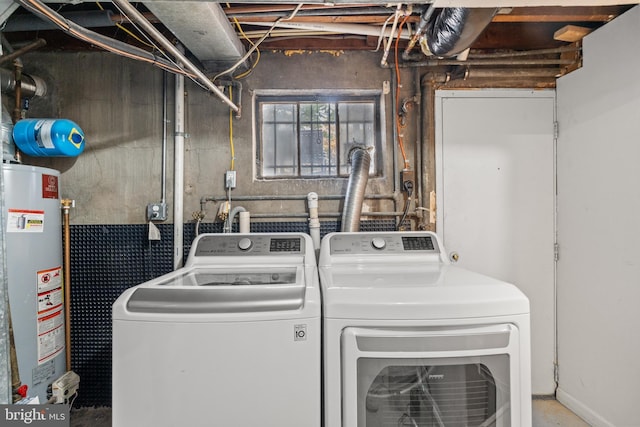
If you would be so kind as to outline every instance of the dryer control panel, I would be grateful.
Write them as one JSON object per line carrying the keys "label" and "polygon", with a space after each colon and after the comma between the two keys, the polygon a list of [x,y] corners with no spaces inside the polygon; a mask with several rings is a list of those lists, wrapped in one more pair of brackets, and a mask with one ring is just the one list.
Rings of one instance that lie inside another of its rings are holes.
{"label": "dryer control panel", "polygon": [[305,252],[305,246],[302,237],[294,236],[284,236],[280,237],[260,235],[230,235],[210,234],[212,235],[202,235],[196,243],[195,256],[242,256],[246,255],[261,256],[270,256],[282,254],[287,255],[303,255]]}
{"label": "dryer control panel", "polygon": [[330,251],[331,255],[349,254],[373,254],[377,253],[394,254],[400,254],[426,252],[433,254],[440,254],[440,249],[436,237],[430,233],[412,232],[405,233],[366,233],[346,234],[338,233],[331,236],[330,241]]}

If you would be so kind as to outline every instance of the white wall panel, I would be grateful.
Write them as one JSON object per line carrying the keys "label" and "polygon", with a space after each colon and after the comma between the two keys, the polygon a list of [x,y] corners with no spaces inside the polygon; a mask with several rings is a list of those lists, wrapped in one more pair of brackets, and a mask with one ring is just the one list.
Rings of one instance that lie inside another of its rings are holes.
{"label": "white wall panel", "polygon": [[515,284],[529,297],[531,306],[532,352],[532,393],[538,395],[550,395],[555,392],[554,371],[555,350],[554,275],[554,130],[555,91],[507,90],[484,90],[480,91],[439,91],[436,95],[436,136],[438,220],[437,229],[448,251],[457,251],[460,256],[459,265]]}
{"label": "white wall panel", "polygon": [[559,79],[557,89],[559,129],[558,150],[558,237],[560,245],[560,258],[558,266],[559,399],[593,425],[638,426],[640,422],[637,405],[640,394],[640,309],[640,225],[640,83],[638,76],[640,69],[640,8],[636,7],[587,37],[584,42],[584,68]]}

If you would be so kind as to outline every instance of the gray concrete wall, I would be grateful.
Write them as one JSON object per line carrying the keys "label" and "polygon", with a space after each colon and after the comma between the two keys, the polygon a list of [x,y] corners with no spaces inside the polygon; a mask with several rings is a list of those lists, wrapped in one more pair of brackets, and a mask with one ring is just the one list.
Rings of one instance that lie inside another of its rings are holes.
{"label": "gray concrete wall", "polygon": [[[62,171],[61,186],[63,196],[77,200],[70,220],[76,224],[129,224],[145,222],[146,204],[161,200],[162,99],[163,78],[162,71],[149,65],[105,53],[44,53],[34,52],[24,58],[25,72],[42,77],[49,84],[49,95],[32,102],[28,117],[60,117],[76,121],[86,133],[86,151],[76,159],[27,159],[26,162],[55,168]],[[380,53],[350,52],[337,55],[318,53],[292,54],[262,52],[259,64],[249,77],[243,80],[243,113],[241,119],[234,119],[233,130],[236,156],[237,186],[231,196],[292,194],[305,195],[311,191],[321,194],[344,194],[348,179],[331,179],[260,181],[254,179],[253,120],[251,102],[253,91],[265,89],[382,89],[383,82],[391,80],[390,70],[379,67]],[[188,80],[186,88],[185,193],[184,220],[191,220],[193,212],[200,211],[200,199],[204,196],[224,196],[224,172],[230,167],[229,131],[229,109],[215,97]],[[367,192],[371,194],[393,193],[391,98],[389,93],[385,97],[386,131],[383,176],[369,180]],[[173,123],[174,77],[169,75],[168,146],[167,197],[170,215],[168,221],[172,223],[173,187]],[[237,202],[254,213],[306,212],[305,202]],[[367,201],[364,211],[392,211],[397,208],[389,201]],[[403,71],[402,97],[414,95],[413,71]],[[412,117],[404,133],[410,157],[415,143],[415,122]],[[321,212],[341,212],[341,202],[321,202]],[[209,202],[205,222],[212,222],[218,206]]]}

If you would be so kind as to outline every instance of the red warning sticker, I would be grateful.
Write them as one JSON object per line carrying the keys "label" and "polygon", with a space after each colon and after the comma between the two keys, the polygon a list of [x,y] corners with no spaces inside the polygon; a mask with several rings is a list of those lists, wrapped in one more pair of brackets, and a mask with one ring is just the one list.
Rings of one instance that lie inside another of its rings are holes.
{"label": "red warning sticker", "polygon": [[58,199],[59,196],[58,189],[58,177],[53,175],[42,174],[42,198]]}

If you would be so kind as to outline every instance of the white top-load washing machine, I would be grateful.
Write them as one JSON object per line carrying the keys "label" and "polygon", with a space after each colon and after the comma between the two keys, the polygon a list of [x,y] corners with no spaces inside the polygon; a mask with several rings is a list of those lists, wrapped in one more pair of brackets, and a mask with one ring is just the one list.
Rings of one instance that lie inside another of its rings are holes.
{"label": "white top-load washing machine", "polygon": [[309,236],[295,233],[273,234],[203,234],[194,240],[185,267],[125,291],[113,305],[113,389],[112,406],[114,427],[179,427],[276,426],[280,427],[321,426],[321,341],[320,298],[314,248]]}
{"label": "white top-load washing machine", "polygon": [[530,346],[529,303],[525,295],[512,285],[450,265],[437,236],[429,232],[392,232],[388,233],[333,233],[324,237],[320,250],[319,269],[323,303],[324,401],[325,427],[489,427],[531,427]]}

